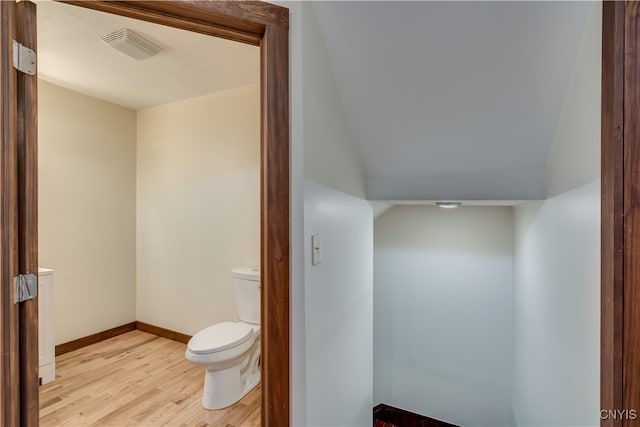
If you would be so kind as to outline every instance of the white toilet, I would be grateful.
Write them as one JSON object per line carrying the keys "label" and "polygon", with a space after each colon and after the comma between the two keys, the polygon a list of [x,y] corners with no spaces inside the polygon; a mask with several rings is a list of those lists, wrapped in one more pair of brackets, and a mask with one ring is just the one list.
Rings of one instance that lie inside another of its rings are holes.
{"label": "white toilet", "polygon": [[209,327],[197,333],[189,340],[185,355],[187,360],[202,365],[206,368],[202,403],[206,410],[221,409],[236,403],[260,382],[260,372],[258,368],[260,353],[260,274],[258,269],[239,268],[232,271],[235,300],[240,320],[236,322],[222,322]]}

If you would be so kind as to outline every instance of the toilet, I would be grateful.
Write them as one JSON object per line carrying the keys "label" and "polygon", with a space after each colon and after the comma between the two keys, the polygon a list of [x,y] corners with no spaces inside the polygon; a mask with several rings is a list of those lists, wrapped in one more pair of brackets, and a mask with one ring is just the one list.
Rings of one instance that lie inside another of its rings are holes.
{"label": "toilet", "polygon": [[260,382],[260,371],[258,367],[260,354],[260,273],[258,269],[246,268],[238,268],[231,271],[236,305],[240,320],[236,322],[222,322],[206,328],[197,333],[189,340],[185,354],[187,361],[206,367],[202,403],[205,409],[212,410],[225,408],[239,401]]}

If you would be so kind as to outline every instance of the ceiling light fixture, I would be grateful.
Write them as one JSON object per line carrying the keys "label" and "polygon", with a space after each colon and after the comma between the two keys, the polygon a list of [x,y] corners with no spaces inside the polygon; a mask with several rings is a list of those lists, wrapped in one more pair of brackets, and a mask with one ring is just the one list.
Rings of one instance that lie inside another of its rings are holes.
{"label": "ceiling light fixture", "polygon": [[452,208],[456,208],[462,205],[462,203],[460,202],[436,202],[436,205],[441,208],[452,209]]}
{"label": "ceiling light fixture", "polygon": [[105,35],[100,39],[113,48],[126,55],[137,60],[142,60],[154,56],[163,51],[164,50],[153,43],[145,39],[131,30],[125,28]]}

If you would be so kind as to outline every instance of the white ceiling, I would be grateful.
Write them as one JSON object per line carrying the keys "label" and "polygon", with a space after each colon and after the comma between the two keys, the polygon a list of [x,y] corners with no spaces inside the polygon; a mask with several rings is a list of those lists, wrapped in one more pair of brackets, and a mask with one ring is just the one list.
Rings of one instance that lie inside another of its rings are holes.
{"label": "white ceiling", "polygon": [[[544,171],[574,69],[591,2],[398,2],[314,2],[313,6],[325,42],[349,126],[366,171],[368,199],[384,200],[431,200],[454,199],[488,201],[542,199]],[[259,81],[259,48],[51,1],[38,2],[39,47],[39,75],[51,82],[134,109],[167,103]],[[156,57],[141,61],[132,60],[101,42],[100,36],[126,26],[166,49]]]}
{"label": "white ceiling", "polygon": [[591,3],[585,2],[395,2],[317,2],[313,5],[333,68],[346,116],[369,178],[367,192],[370,199],[540,199],[543,191],[543,175],[575,64]]}
{"label": "white ceiling", "polygon": [[[259,82],[259,67],[260,55],[257,47],[96,11],[50,1],[39,1],[38,6],[38,72],[40,77],[53,83],[136,110]],[[111,48],[100,40],[101,36],[122,28],[128,28],[163,48],[164,52],[154,57],[139,62]]]}

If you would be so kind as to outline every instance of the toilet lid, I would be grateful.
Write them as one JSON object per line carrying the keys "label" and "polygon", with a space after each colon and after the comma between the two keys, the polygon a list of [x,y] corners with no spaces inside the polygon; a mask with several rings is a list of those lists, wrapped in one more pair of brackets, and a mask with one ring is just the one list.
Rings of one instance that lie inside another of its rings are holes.
{"label": "toilet lid", "polygon": [[240,322],[222,322],[209,327],[195,334],[188,342],[188,349],[194,353],[212,353],[222,351],[236,346],[248,340],[253,335],[253,328],[247,324]]}

